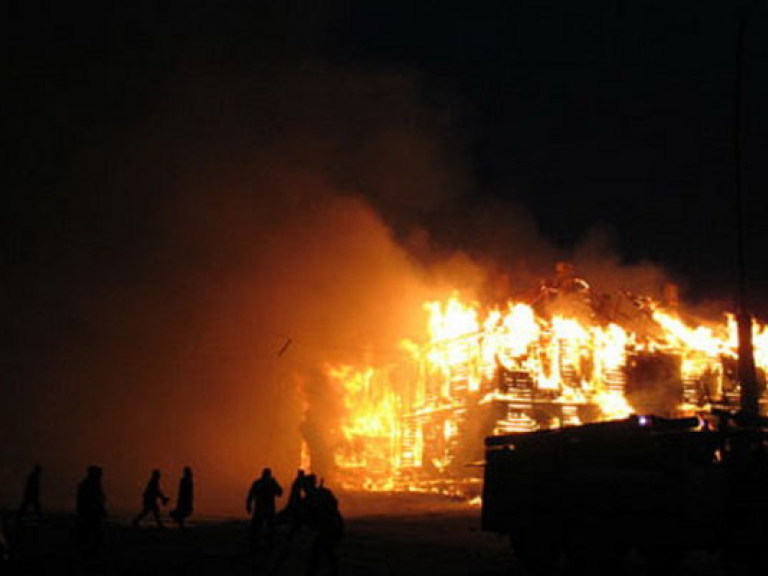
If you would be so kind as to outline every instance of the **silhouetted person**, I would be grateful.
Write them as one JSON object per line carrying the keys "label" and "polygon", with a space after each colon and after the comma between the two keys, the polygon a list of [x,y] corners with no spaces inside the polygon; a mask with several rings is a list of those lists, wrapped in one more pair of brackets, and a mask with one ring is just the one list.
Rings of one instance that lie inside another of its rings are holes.
{"label": "silhouetted person", "polygon": [[301,529],[304,518],[304,503],[306,496],[306,485],[307,477],[303,469],[299,469],[296,476],[291,485],[287,505],[277,514],[276,523],[279,525],[283,524],[287,526],[287,532],[279,550],[275,556],[273,571],[277,572],[280,566],[288,557],[291,554],[293,546],[293,540],[297,532]]}
{"label": "silhouetted person", "polygon": [[5,527],[2,516],[0,514],[0,573],[5,573],[2,565],[10,560],[10,547],[7,540],[5,532]]}
{"label": "silhouetted person", "polygon": [[270,468],[264,468],[261,477],[253,482],[246,499],[246,511],[252,515],[251,528],[251,543],[255,549],[259,546],[262,534],[266,535],[268,549],[272,547],[276,512],[275,499],[283,494],[283,490],[273,477]]}
{"label": "silhouetted person", "polygon": [[97,466],[88,466],[86,477],[80,483],[77,490],[76,509],[77,541],[80,554],[84,557],[90,557],[96,555],[100,550],[103,540],[103,525],[107,514],[105,504],[105,497],[102,486],[102,469]]}
{"label": "silhouetted person", "polygon": [[338,575],[339,565],[338,548],[344,535],[345,528],[343,518],[338,507],[338,500],[330,490],[322,485],[318,485],[315,474],[308,475],[305,484],[306,496],[303,507],[305,524],[314,532],[314,538],[310,552],[307,568],[307,575],[313,575],[319,572],[323,565],[327,566],[328,574]]}
{"label": "silhouetted person", "polygon": [[291,485],[288,502],[286,508],[300,508],[301,503],[306,486],[306,475],[304,469],[298,469],[296,478],[295,478]]}
{"label": "silhouetted person", "polygon": [[161,475],[159,469],[154,469],[143,493],[143,504],[142,509],[133,522],[133,527],[138,527],[141,521],[147,514],[152,513],[159,529],[164,527],[161,519],[158,503],[159,500],[164,506],[169,500],[160,489],[159,482]]}
{"label": "silhouetted person", "polygon": [[41,465],[36,465],[28,475],[27,475],[24,488],[23,500],[17,515],[18,520],[21,520],[30,509],[36,515],[39,521],[42,521],[42,514],[40,500],[40,482],[42,470]]}
{"label": "silhouetted person", "polygon": [[183,529],[186,518],[190,516],[193,511],[193,475],[190,467],[184,467],[182,478],[180,479],[176,505],[175,509],[170,512],[170,515],[179,525]]}
{"label": "silhouetted person", "polygon": [[303,469],[299,469],[296,476],[291,485],[287,504],[278,515],[279,522],[283,522],[289,524],[293,533],[300,525],[302,512],[303,501],[306,489],[306,475]]}

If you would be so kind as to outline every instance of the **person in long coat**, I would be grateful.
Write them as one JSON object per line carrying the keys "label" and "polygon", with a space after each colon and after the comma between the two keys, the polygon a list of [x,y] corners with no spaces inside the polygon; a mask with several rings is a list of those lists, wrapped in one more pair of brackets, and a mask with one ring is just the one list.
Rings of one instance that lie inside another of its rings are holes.
{"label": "person in long coat", "polygon": [[179,483],[176,506],[169,514],[179,525],[183,530],[185,520],[192,514],[194,506],[193,505],[194,498],[193,477],[192,469],[188,466],[184,468],[183,473]]}
{"label": "person in long coat", "polygon": [[87,470],[86,477],[78,485],[76,501],[76,511],[77,541],[80,554],[86,558],[95,556],[100,551],[103,540],[104,521],[107,515],[105,494],[102,485],[102,467],[91,465]]}
{"label": "person in long coat", "polygon": [[42,469],[41,465],[36,465],[26,477],[22,502],[17,514],[19,522],[30,509],[35,515],[40,522],[43,519],[40,498],[40,489]]}

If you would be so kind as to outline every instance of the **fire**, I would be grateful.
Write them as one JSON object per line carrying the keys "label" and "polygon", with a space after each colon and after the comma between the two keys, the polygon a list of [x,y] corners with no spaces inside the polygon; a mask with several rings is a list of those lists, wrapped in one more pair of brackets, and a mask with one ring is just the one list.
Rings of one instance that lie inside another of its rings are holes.
{"label": "fire", "polygon": [[[728,351],[729,341],[716,338],[711,327],[700,326],[693,328],[686,326],[680,319],[656,309],[653,314],[654,320],[660,324],[665,330],[666,341],[670,343],[671,348],[684,349],[696,352],[701,352],[712,358]],[[730,344],[735,345],[735,338]]]}
{"label": "fire", "polygon": [[[732,407],[739,390],[733,374],[737,352],[735,320],[730,314],[720,324],[696,324],[659,304],[636,306],[634,322],[605,316],[598,313],[584,314],[584,306],[557,306],[511,301],[502,307],[484,307],[476,301],[464,301],[455,293],[450,299],[425,303],[427,339],[420,342],[405,340],[400,344],[405,357],[397,366],[328,366],[325,374],[344,389],[343,439],[335,452],[335,462],[348,486],[375,490],[402,489],[476,493],[479,475],[471,465],[479,459],[484,435],[551,428],[624,417],[643,412],[648,397],[664,397],[666,404],[650,404],[661,415],[677,415],[716,406]],[[761,375],[768,369],[768,326],[753,323],[756,364]],[[576,304],[589,300],[582,280],[574,285]]]}
{"label": "fire", "polygon": [[394,452],[398,436],[398,421],[397,398],[393,390],[383,382],[379,382],[381,374],[372,367],[357,370],[350,366],[329,366],[326,370],[327,376],[343,386],[345,414],[341,424],[341,430],[346,443],[335,453],[335,463],[338,467],[362,472],[356,480],[363,488],[371,490],[392,489],[389,455]]}
{"label": "fire", "polygon": [[[430,363],[435,367],[440,369],[446,376],[450,376],[452,367],[473,364],[476,351],[471,338],[473,334],[478,334],[480,329],[477,316],[476,304],[464,305],[455,296],[446,303],[431,302],[426,303],[424,307],[429,313],[428,329],[431,341],[441,345],[429,348],[427,355]],[[478,382],[476,378],[471,378],[469,382],[470,387],[476,388]]]}

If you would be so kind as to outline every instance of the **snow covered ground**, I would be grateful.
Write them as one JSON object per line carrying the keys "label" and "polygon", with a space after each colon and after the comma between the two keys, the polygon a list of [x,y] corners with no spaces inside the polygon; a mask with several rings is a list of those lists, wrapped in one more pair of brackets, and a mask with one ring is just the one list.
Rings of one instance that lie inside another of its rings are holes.
{"label": "snow covered ground", "polygon": [[[6,516],[15,557],[3,568],[6,574],[200,575],[245,575],[304,576],[310,542],[310,534],[302,530],[288,543],[284,530],[278,533],[276,553],[252,553],[247,545],[248,524],[245,518],[196,518],[184,535],[174,526],[160,531],[149,523],[142,529],[131,529],[128,517],[112,518],[108,524],[104,552],[97,560],[84,564],[74,554],[73,521],[68,515],[52,515],[41,527],[30,521],[20,531],[13,530],[13,517]],[[405,494],[398,495],[340,494],[341,508],[346,518],[347,534],[340,551],[340,574],[344,576],[497,576],[528,573],[517,562],[505,538],[479,530],[479,508],[433,496]],[[715,559],[702,555],[690,558],[685,573],[698,576],[722,576]],[[630,575],[650,573],[639,559],[630,559],[625,573]]]}

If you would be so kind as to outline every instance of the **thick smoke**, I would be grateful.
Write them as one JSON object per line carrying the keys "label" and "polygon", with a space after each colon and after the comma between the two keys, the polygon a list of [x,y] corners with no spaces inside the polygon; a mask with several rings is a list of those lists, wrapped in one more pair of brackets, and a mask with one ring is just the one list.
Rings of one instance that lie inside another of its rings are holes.
{"label": "thick smoke", "polygon": [[[451,289],[491,300],[528,294],[558,259],[574,260],[581,274],[611,289],[659,290],[663,277],[653,266],[623,267],[603,240],[588,239],[572,254],[543,240],[531,215],[512,202],[484,201],[474,192],[466,156],[454,138],[450,114],[421,104],[418,79],[315,65],[298,66],[287,72],[264,68],[236,76],[186,62],[184,74],[127,80],[132,97],[140,103],[138,117],[87,134],[93,139],[82,143],[76,127],[66,137],[78,142],[65,167],[47,168],[54,177],[49,198],[35,200],[41,213],[29,221],[47,230],[27,238],[29,267],[15,289],[26,295],[8,316],[14,337],[1,401],[6,433],[0,444],[6,467],[1,481],[5,501],[11,499],[28,466],[43,464],[46,495],[55,506],[70,506],[74,485],[88,463],[102,464],[113,509],[132,509],[151,467],[168,471],[164,487],[171,489],[184,465],[195,468],[202,512],[238,511],[249,480],[269,464],[285,482],[298,464],[302,432],[315,448],[319,466],[330,441],[316,430],[332,430],[341,408],[341,398],[318,371],[326,363],[382,362],[391,356],[399,339],[424,335],[423,301],[448,295]],[[100,111],[126,87],[117,85],[88,95]],[[64,91],[52,111],[71,111],[83,93]],[[81,110],[78,122],[97,120]]]}
{"label": "thick smoke", "polygon": [[[425,210],[464,179],[442,155],[446,127],[418,104],[412,84],[400,78],[363,75],[317,67],[302,67],[286,73],[266,69],[244,79],[206,70],[159,80],[142,78],[130,84],[146,106],[130,126],[120,125],[70,152],[67,168],[47,167],[55,184],[48,202],[56,207],[35,223],[48,229],[28,239],[31,275],[22,262],[17,280],[20,305],[7,316],[14,331],[2,401],[6,435],[2,440],[4,500],[9,503],[29,466],[42,463],[46,504],[69,508],[74,486],[88,463],[102,464],[112,509],[129,510],[138,505],[141,486],[154,466],[166,471],[164,486],[171,490],[185,464],[196,469],[200,512],[239,511],[247,484],[264,466],[271,465],[286,482],[297,466],[306,401],[332,428],[340,400],[321,378],[311,378],[322,364],[385,357],[403,336],[418,336],[422,329],[421,303],[446,285],[445,274],[461,272],[465,284],[476,283],[476,267],[465,258],[444,258],[446,263],[429,272],[400,245],[380,214]],[[68,111],[82,94],[74,92],[52,106]]]}

